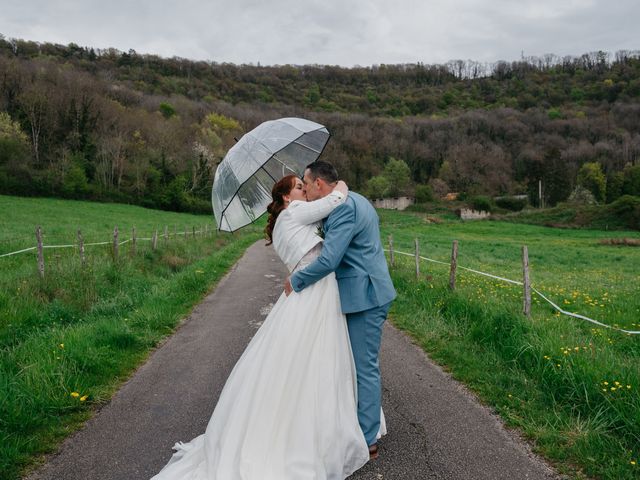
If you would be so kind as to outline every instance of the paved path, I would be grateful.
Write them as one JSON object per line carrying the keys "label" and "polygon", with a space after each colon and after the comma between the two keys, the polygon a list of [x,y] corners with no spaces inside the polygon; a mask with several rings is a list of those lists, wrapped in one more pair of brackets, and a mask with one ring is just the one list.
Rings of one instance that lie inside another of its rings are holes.
{"label": "paved path", "polygon": [[[235,362],[279,295],[286,272],[273,251],[261,241],[253,245],[234,268],[191,314],[172,337],[156,350],[114,397],[82,430],[65,441],[58,454],[51,456],[45,466],[31,475],[27,480],[127,480],[148,479],[160,470],[172,454],[171,448],[176,441],[187,441],[203,432],[226,379]],[[430,361],[405,335],[388,324],[384,332],[381,356],[384,391],[383,407],[386,413],[389,433],[381,443],[381,458],[368,464],[349,480],[461,479],[549,479],[557,477],[544,463],[530,454],[526,446],[501,426],[500,422],[459,385]]]}

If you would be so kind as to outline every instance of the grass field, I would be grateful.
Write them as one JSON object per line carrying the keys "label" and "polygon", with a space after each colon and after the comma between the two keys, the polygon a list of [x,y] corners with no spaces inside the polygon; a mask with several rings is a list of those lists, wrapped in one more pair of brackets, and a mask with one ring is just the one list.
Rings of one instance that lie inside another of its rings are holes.
{"label": "grass field", "polygon": [[214,226],[210,217],[149,210],[134,206],[0,196],[0,255],[35,245],[34,226],[42,226],[45,245],[74,244],[77,229],[81,229],[86,242],[111,241],[114,226],[118,224],[122,241],[129,237],[135,225],[138,237],[150,237],[157,227],[161,232],[167,224],[171,235],[175,224],[178,232],[189,231],[188,237],[170,238],[166,244],[160,238],[157,251],[152,251],[150,242],[139,241],[134,256],[131,243],[122,245],[119,260],[114,262],[108,245],[86,247],[86,266],[82,266],[76,249],[45,249],[45,279],[39,278],[34,251],[0,259],[0,471],[3,479],[16,479],[45,453],[55,450],[58,443],[91,416],[96,407],[108,401],[117,388],[163,338],[171,334],[175,327],[261,234],[262,225],[249,227],[238,233],[191,237],[192,227]]}
{"label": "grass field", "polygon": [[[396,255],[397,264],[392,273],[399,295],[392,310],[393,323],[409,332],[430,355],[470,387],[505,419],[508,425],[519,428],[534,444],[537,451],[553,461],[560,470],[576,478],[587,476],[610,479],[633,479],[640,475],[640,335],[630,336],[557,313],[535,294],[531,319],[522,316],[522,287],[459,270],[456,292],[448,290],[449,271],[447,266],[422,261],[420,281],[415,280],[414,258]],[[640,238],[639,232],[556,229],[531,225],[486,221],[464,223],[450,220],[432,224],[426,215],[380,211],[382,237],[393,234],[395,250],[413,253],[414,237],[420,240],[421,255],[444,262],[450,262],[452,240],[459,240],[459,265],[515,280],[522,278],[521,246],[528,245],[532,284],[563,308],[624,329],[640,330],[640,247],[601,244],[600,240],[615,238]]]}
{"label": "grass field", "polygon": [[[51,451],[110,397],[156,344],[168,335],[253,241],[261,237],[261,224],[232,235],[173,239],[152,252],[149,242],[139,241],[135,257],[129,243],[122,246],[120,259],[114,263],[108,246],[87,247],[87,264],[82,268],[75,248],[45,250],[45,280],[39,279],[34,251],[0,259],[0,471],[9,479],[16,479],[45,452]],[[420,280],[416,282],[413,258],[399,255],[392,273],[399,295],[391,311],[394,323],[409,332],[426,351],[535,444],[536,450],[555,462],[559,469],[576,478],[632,479],[640,476],[640,336],[630,336],[557,314],[549,305],[534,295],[532,318],[522,317],[522,288],[460,270],[456,292],[448,290],[448,267],[423,261]],[[519,281],[521,276],[521,245],[529,247],[532,284],[564,308],[631,331],[640,329],[640,247],[600,243],[615,238],[640,239],[640,233],[558,229],[502,222],[461,223],[450,218],[429,222],[427,215],[380,211],[383,239],[393,233],[395,249],[412,253],[414,237],[420,239],[421,255],[448,263],[453,239],[459,241],[459,265]],[[72,244],[80,227],[86,242],[110,241],[116,224],[124,241],[135,225],[139,237],[149,237],[155,229],[183,232],[212,223],[209,217],[148,210],[133,206],[0,196],[0,255],[35,245],[34,226],[42,225],[45,244]]]}

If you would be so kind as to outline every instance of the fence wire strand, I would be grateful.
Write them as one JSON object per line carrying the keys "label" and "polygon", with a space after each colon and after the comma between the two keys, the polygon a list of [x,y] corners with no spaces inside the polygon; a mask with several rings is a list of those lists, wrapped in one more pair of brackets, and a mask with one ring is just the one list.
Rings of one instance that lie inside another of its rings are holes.
{"label": "fence wire strand", "polygon": [[[11,256],[35,250],[38,248],[34,246],[35,247],[30,247],[16,251],[3,254],[0,254],[0,258]],[[43,245],[42,248],[45,249],[68,248],[78,248],[79,244],[68,244],[66,245]],[[186,237],[190,235],[206,233],[201,230],[197,230],[194,232],[176,232],[175,235],[181,235]],[[114,243],[110,241],[105,242],[84,243],[85,248],[87,246],[110,245]],[[153,237],[136,237],[136,241],[152,241]],[[133,241],[133,238],[129,238],[118,243],[119,246]],[[159,233],[157,238],[159,239],[163,238],[165,234]],[[167,235],[169,239],[172,235]]]}
{"label": "fence wire strand", "polygon": [[[603,323],[580,314],[569,312],[561,308],[538,290],[532,286],[531,289],[539,296],[551,305],[555,310],[564,315],[587,321],[599,326],[621,332],[630,335],[640,335],[640,331],[622,329]],[[471,272],[480,275],[516,285],[522,286],[523,282],[513,280],[477,270],[458,265],[459,269]],[[1,254],[0,258],[36,250],[38,247],[30,247],[18,251]],[[51,249],[58,248],[77,248],[79,245],[43,245],[43,248]],[[426,261],[447,266],[451,264],[419,255],[420,259]],[[104,245],[110,244],[113,242],[97,242],[85,244],[85,246]],[[393,252],[405,256],[415,257],[415,254],[399,251],[394,249]],[[141,237],[135,239],[142,241],[152,241],[153,238]],[[130,238],[117,244],[122,245],[132,241],[134,239]],[[188,232],[176,232],[177,235],[181,235],[188,236]],[[390,252],[390,249],[382,249],[386,252]],[[202,231],[196,231],[193,233],[202,233]]]}
{"label": "fence wire strand", "polygon": [[[630,335],[640,335],[640,331],[632,330],[628,330],[609,325],[590,318],[583,315],[570,312],[563,309],[544,295],[538,290],[531,285],[531,289],[538,295],[552,306],[555,310],[564,315],[587,321],[594,324]],[[516,285],[522,286],[523,282],[513,280],[458,265],[457,269],[460,269],[491,278]],[[428,258],[429,257],[419,256],[419,259],[442,265],[450,266],[450,263],[440,261]],[[415,254],[394,250],[392,252],[402,255],[413,257],[415,257]],[[389,249],[382,249],[386,252],[389,252]]]}

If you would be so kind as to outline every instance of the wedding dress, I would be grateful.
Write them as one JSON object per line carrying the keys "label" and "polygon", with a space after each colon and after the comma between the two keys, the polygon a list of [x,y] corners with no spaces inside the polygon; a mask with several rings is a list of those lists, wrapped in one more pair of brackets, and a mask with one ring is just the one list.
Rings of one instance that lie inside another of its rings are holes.
{"label": "wedding dress", "polygon": [[[345,318],[341,311],[335,275],[331,274],[299,293],[282,294],[236,364],[225,385],[205,432],[188,443],[176,443],[175,452],[167,465],[151,480],[342,480],[364,465],[369,459],[368,447],[357,420],[356,377]],[[319,221],[345,200],[340,192],[335,192],[314,202],[294,202],[279,215],[273,234],[274,248],[290,271],[303,268],[319,255],[322,239]]]}

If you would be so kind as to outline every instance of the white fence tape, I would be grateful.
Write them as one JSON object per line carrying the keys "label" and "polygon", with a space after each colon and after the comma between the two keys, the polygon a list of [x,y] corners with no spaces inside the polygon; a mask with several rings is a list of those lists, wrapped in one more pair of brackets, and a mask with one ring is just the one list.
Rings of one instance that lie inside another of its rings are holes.
{"label": "white fence tape", "polygon": [[32,247],[28,248],[14,252],[12,252],[0,255],[0,258],[14,255],[25,252],[38,249],[36,248],[38,247]]}
{"label": "white fence tape", "polygon": [[[551,305],[556,310],[562,314],[590,322],[597,325],[607,328],[625,333],[629,335],[640,335],[640,331],[630,330],[623,329],[606,324],[582,315],[566,311],[559,306],[544,295],[538,290],[532,286],[532,290]],[[464,267],[458,265],[457,269],[461,269],[481,275],[516,285],[523,285],[523,282],[513,280],[472,269]],[[420,259],[443,265],[450,266],[450,263],[439,261],[425,257],[419,256]],[[414,254],[394,250],[395,253],[416,258]],[[387,249],[382,249],[386,252],[390,251]]]}
{"label": "white fence tape", "polygon": [[[534,287],[532,287],[532,290],[551,305],[555,309],[562,314],[587,321],[600,326],[622,332],[631,335],[640,335],[640,331],[627,330],[612,326],[603,323],[585,316],[566,311],[549,299]],[[509,279],[461,266],[457,268],[464,270],[480,275],[517,285],[522,285],[522,282]],[[18,254],[38,249],[35,247],[31,247],[25,249],[0,255],[0,258]],[[422,260],[438,264],[449,266],[449,263],[428,258],[423,256],[418,256]],[[70,248],[77,247],[77,245],[43,245],[43,248]],[[85,244],[85,246],[102,245],[110,244],[113,242],[98,242]],[[394,253],[412,257],[415,257],[415,254],[394,250]],[[152,241],[152,238],[141,237],[136,240]],[[118,243],[121,245],[132,241],[132,239],[128,239]],[[182,232],[177,234],[188,236],[188,232]],[[390,251],[387,249],[382,249],[386,252]],[[202,233],[200,230],[194,233]]]}
{"label": "white fence tape", "polygon": [[619,331],[626,333],[630,335],[635,335],[640,334],[640,331],[627,330],[605,324],[582,315],[569,312],[564,310],[532,286],[532,290],[549,303],[558,311],[563,314],[576,318],[584,320],[603,327]]}

